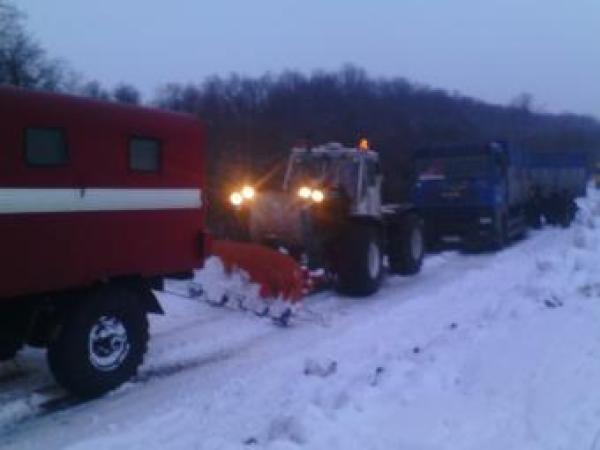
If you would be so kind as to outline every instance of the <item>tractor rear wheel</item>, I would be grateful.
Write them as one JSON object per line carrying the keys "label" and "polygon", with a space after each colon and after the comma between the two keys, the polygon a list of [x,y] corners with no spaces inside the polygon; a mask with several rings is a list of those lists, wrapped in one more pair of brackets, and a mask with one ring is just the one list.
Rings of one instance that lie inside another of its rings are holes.
{"label": "tractor rear wheel", "polygon": [[342,240],[339,259],[336,265],[337,287],[339,292],[346,295],[359,297],[372,295],[379,289],[383,275],[383,255],[381,234],[377,226],[368,224],[350,224],[347,229]]}
{"label": "tractor rear wheel", "polygon": [[417,216],[413,214],[407,216],[402,224],[390,230],[388,238],[390,243],[389,256],[390,273],[405,275],[412,275],[418,273],[421,268],[425,251],[425,241],[422,220]]}

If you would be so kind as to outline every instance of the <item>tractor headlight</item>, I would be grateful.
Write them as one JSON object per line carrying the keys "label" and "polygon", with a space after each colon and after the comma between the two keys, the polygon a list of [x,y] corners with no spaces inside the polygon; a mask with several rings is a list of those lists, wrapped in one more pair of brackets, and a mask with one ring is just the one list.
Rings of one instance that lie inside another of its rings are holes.
{"label": "tractor headlight", "polygon": [[305,199],[310,199],[312,195],[312,191],[309,187],[305,186],[299,188],[297,193],[300,198]]}
{"label": "tractor headlight", "polygon": [[243,197],[242,193],[235,191],[237,192],[234,192],[230,195],[229,200],[232,205],[237,207],[242,205],[240,204],[242,204],[244,200],[244,195]]}
{"label": "tractor headlight", "polygon": [[254,198],[256,194],[255,188],[249,185],[245,185],[240,192],[243,198],[243,199],[250,200],[254,199]]}
{"label": "tractor headlight", "polygon": [[316,189],[311,192],[311,198],[313,202],[317,203],[321,203],[324,199],[325,197],[324,192],[318,189]]}

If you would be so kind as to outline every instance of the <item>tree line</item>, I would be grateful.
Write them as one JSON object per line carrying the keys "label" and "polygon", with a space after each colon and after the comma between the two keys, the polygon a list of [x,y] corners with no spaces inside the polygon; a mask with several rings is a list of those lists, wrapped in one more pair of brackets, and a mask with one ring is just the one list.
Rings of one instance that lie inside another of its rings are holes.
{"label": "tree line", "polygon": [[[348,65],[336,71],[317,71],[311,74],[292,71],[255,77],[235,75],[210,77],[196,84],[170,83],[159,88],[147,105],[198,115],[206,123],[209,142],[209,196],[222,199],[229,187],[227,181],[246,177],[269,184],[279,184],[278,169],[294,144],[301,140],[317,143],[337,141],[347,144],[355,143],[360,137],[367,137],[381,154],[383,171],[387,174],[387,197],[400,197],[406,190],[411,171],[410,156],[422,146],[501,139],[519,145],[540,150],[587,151],[594,162],[600,155],[600,124],[595,118],[573,114],[552,114],[535,109],[531,95],[522,94],[506,105],[491,104],[453,92],[437,89],[400,78],[379,78],[370,76],[362,68]],[[0,0],[0,83],[38,89],[66,92],[101,99],[136,104],[143,102],[140,93],[132,84],[122,84],[109,89],[97,81],[83,80],[64,62],[50,58],[39,43],[32,39],[25,26],[23,15],[8,0]]]}

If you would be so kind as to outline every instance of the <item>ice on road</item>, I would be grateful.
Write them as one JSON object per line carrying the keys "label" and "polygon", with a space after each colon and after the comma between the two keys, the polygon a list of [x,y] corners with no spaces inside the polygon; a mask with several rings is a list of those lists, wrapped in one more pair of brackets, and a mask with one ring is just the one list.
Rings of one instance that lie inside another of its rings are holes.
{"label": "ice on road", "polygon": [[409,450],[474,449],[600,449],[600,194],[592,190],[583,202],[575,224],[570,229],[546,228],[498,253],[472,255],[449,252],[428,256],[422,273],[412,278],[390,277],[377,295],[367,299],[346,299],[327,292],[310,298],[305,305],[316,319],[298,321],[289,329],[276,328],[266,320],[165,294],[162,301],[168,315],[152,318],[150,350],[138,379],[102,399],[83,404],[48,409],[43,402],[57,390],[43,365],[43,353],[29,349],[17,361],[0,368],[0,381],[5,387],[0,394],[0,448],[25,449],[230,449],[404,449]]}

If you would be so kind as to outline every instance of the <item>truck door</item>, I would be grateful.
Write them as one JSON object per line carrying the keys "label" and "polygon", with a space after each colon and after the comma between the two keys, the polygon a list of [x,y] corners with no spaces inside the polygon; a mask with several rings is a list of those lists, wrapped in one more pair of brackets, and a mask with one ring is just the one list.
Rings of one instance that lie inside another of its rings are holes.
{"label": "truck door", "polygon": [[357,213],[361,215],[367,215],[373,217],[379,217],[381,214],[381,193],[382,177],[378,161],[372,158],[361,158],[361,162],[359,182],[359,201],[357,204]]}
{"label": "truck door", "polygon": [[498,207],[504,207],[508,202],[508,198],[510,194],[509,190],[510,188],[508,178],[508,162],[505,153],[496,153],[493,158],[493,179],[492,177],[494,188],[494,204]]}

